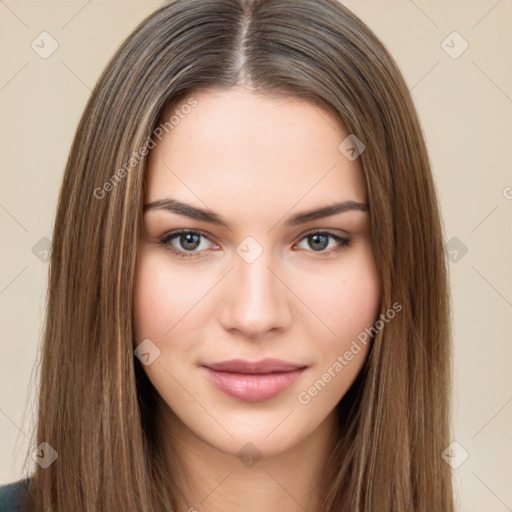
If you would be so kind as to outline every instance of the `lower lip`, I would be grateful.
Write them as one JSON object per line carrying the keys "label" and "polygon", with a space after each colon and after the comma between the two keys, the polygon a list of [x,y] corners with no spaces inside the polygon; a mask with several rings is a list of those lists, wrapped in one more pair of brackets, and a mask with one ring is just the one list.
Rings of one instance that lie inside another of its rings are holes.
{"label": "lower lip", "polygon": [[280,394],[294,384],[300,377],[306,368],[303,368],[291,371],[268,374],[241,374],[217,371],[211,369],[206,367],[203,367],[213,384],[219,389],[228,395],[247,402],[258,402],[268,400]]}

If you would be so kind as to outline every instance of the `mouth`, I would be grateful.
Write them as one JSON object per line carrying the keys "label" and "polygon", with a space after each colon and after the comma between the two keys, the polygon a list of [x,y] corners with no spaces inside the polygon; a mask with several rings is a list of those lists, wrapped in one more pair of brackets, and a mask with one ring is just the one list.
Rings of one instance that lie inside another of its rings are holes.
{"label": "mouth", "polygon": [[201,365],[210,381],[221,391],[230,396],[246,402],[259,402],[268,400],[277,396],[293,385],[300,377],[306,369],[305,365],[286,362],[281,360],[268,358],[257,362],[238,359],[216,363],[209,363]]}

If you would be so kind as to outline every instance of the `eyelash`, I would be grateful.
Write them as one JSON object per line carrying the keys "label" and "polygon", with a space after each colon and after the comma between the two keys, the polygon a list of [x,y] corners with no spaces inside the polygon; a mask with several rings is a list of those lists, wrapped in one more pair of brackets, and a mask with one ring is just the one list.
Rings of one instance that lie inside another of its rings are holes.
{"label": "eyelash", "polygon": [[[185,251],[177,249],[169,243],[171,240],[182,235],[193,234],[209,239],[208,237],[199,231],[187,230],[182,230],[166,234],[160,238],[159,243],[164,246],[177,257],[181,259],[194,258],[199,257],[200,251]],[[330,255],[340,251],[349,246],[352,241],[350,238],[343,237],[328,231],[314,231],[304,235],[300,241],[316,235],[325,235],[333,239],[338,243],[337,247],[328,250],[316,251],[307,251],[321,255]]]}

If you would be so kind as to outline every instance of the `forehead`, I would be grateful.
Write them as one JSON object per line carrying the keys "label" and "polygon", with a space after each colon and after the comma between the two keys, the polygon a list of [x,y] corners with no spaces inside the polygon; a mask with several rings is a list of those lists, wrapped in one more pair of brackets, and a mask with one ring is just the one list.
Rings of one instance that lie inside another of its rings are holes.
{"label": "forehead", "polygon": [[276,98],[255,93],[241,87],[226,90],[214,89],[193,93],[175,105],[163,118],[164,124],[173,115],[172,127],[163,136],[149,155],[145,203],[171,195],[185,200],[202,201],[214,210],[229,211],[230,204],[261,212],[265,209],[288,210],[300,200],[302,206],[315,206],[326,202],[349,199],[366,202],[366,181],[358,158],[352,162],[337,148],[349,134],[332,113],[296,97]]}

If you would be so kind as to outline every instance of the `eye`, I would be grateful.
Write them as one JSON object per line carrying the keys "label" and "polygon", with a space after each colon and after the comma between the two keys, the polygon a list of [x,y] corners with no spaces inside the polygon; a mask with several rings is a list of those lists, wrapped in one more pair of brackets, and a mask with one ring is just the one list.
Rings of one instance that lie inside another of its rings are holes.
{"label": "eye", "polygon": [[199,232],[195,231],[186,231],[184,230],[164,235],[160,240],[160,243],[178,257],[182,258],[199,257],[199,253],[207,249],[202,243],[202,239],[209,240],[206,236]]}
{"label": "eye", "polygon": [[349,246],[351,242],[351,239],[329,232],[323,232],[317,231],[305,235],[302,240],[305,240],[308,246],[314,250],[308,252],[313,252],[323,254],[330,254],[341,250],[345,247]]}
{"label": "eye", "polygon": [[[202,257],[201,253],[212,247],[208,247],[208,243],[203,243],[204,240],[212,244],[214,248],[218,248],[219,246],[210,241],[208,237],[200,232],[187,230],[182,230],[176,232],[165,234],[159,241],[160,244],[165,246],[170,252],[181,259],[190,258]],[[312,250],[306,249],[309,252],[328,255],[335,253],[350,245],[351,239],[330,232],[318,231],[305,235],[300,241],[306,241]]]}

